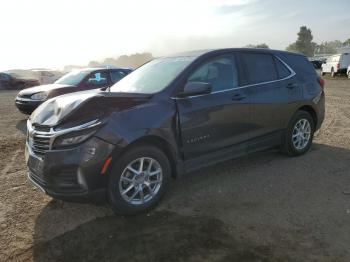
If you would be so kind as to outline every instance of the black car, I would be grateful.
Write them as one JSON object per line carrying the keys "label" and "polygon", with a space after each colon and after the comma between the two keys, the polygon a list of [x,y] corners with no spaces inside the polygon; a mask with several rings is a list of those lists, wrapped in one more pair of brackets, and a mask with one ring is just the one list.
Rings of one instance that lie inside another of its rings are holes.
{"label": "black car", "polygon": [[74,201],[94,200],[99,197],[107,198],[116,213],[133,214],[147,210],[158,202],[167,189],[171,178],[208,165],[269,148],[279,148],[289,156],[298,156],[307,152],[311,146],[314,132],[319,129],[323,121],[325,108],[324,83],[305,56],[289,52],[260,49],[222,49],[216,50],[184,53],[173,56],[156,59],[140,67],[106,91],[84,92],[61,96],[43,103],[28,119],[28,138],[26,144],[26,157],[29,179],[46,193],[55,198]]}
{"label": "black car", "polygon": [[85,69],[75,70],[65,75],[52,84],[36,86],[34,87],[25,89],[19,92],[16,98],[15,103],[18,109],[25,114],[31,114],[40,104],[49,99],[60,95],[79,91],[110,87],[132,71],[131,69],[125,68],[87,68]]}
{"label": "black car", "polygon": [[0,72],[0,90],[20,90],[26,88],[32,87],[40,84],[39,80],[22,77],[14,73],[4,72]]}

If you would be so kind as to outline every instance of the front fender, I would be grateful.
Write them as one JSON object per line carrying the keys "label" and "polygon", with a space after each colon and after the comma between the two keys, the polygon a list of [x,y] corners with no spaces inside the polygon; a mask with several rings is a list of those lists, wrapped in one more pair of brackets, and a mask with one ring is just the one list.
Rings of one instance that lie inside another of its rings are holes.
{"label": "front fender", "polygon": [[106,125],[96,133],[96,136],[112,144],[116,145],[118,149],[123,149],[134,142],[143,138],[151,136],[160,138],[166,141],[176,149],[177,147],[176,112],[175,104],[170,99],[167,101],[146,103],[129,109],[117,112],[114,112],[110,115]]}

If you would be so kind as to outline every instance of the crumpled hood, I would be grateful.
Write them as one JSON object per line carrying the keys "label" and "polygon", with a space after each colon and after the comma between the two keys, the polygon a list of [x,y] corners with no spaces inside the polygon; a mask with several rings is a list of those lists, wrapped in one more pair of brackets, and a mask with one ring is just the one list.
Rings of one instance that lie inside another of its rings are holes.
{"label": "crumpled hood", "polygon": [[50,99],[39,106],[31,115],[30,120],[33,125],[55,126],[63,124],[65,125],[69,122],[74,123],[84,122],[88,120],[104,117],[111,112],[123,110],[148,101],[149,95],[117,93],[113,93],[96,90],[90,90],[92,91],[79,92],[63,95]]}
{"label": "crumpled hood", "polygon": [[46,91],[47,92],[56,89],[61,88],[72,87],[71,85],[55,84],[49,84],[45,85],[42,85],[29,88],[23,89],[25,90],[20,91],[19,95],[31,95],[40,92]]}

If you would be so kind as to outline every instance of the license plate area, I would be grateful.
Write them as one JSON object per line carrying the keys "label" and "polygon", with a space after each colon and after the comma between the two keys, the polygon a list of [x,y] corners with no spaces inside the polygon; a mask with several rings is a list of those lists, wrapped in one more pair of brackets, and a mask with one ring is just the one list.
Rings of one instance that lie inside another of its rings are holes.
{"label": "license plate area", "polygon": [[44,167],[43,161],[42,159],[35,157],[31,155],[30,154],[28,158],[28,162],[27,164],[29,169],[38,177],[42,179],[43,177],[43,165]]}

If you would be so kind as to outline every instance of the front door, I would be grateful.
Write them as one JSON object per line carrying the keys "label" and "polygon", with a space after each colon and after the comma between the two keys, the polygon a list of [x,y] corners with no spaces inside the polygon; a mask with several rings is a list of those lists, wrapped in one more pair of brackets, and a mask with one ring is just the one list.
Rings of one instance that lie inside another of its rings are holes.
{"label": "front door", "polygon": [[[240,144],[250,138],[249,132],[251,128],[250,123],[250,110],[248,89],[243,88],[239,88],[238,73],[237,67],[234,55],[222,55],[211,59],[203,63],[196,69],[193,72],[187,80],[187,82],[204,82],[212,84],[212,92],[209,94],[179,98],[176,99],[180,122],[181,130],[181,137],[185,159],[187,160],[225,148]],[[246,150],[245,146],[239,146],[240,150]]]}

